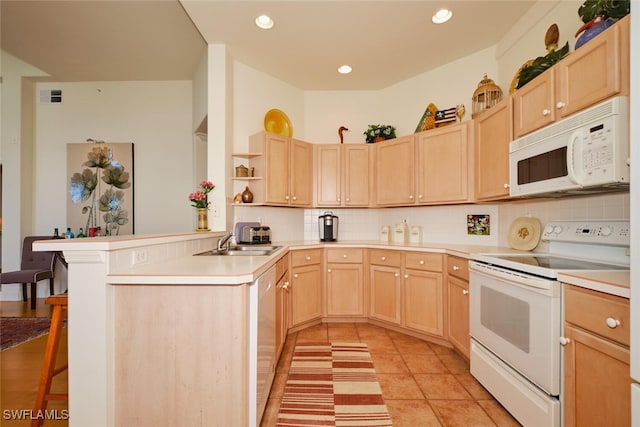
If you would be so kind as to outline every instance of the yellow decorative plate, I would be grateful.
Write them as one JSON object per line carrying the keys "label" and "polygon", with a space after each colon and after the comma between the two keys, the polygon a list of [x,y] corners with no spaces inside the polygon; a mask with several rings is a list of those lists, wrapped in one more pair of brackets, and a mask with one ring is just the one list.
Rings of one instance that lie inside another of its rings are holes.
{"label": "yellow decorative plate", "polygon": [[515,219],[509,228],[508,235],[508,241],[511,248],[519,250],[524,250],[528,251],[534,249],[538,244],[540,240],[541,230],[541,226],[540,221],[536,218],[524,217],[520,217]]}
{"label": "yellow decorative plate", "polygon": [[293,134],[293,129],[290,121],[287,115],[283,111],[276,109],[271,109],[265,114],[264,121],[264,127],[266,131],[272,133],[280,135],[287,137],[291,137]]}

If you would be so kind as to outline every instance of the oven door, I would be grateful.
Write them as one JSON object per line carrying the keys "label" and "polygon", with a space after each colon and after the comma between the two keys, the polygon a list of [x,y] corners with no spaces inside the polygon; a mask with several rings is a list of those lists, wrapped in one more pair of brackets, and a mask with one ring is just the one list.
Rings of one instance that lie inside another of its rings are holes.
{"label": "oven door", "polygon": [[558,281],[545,279],[481,263],[470,261],[470,333],[473,338],[510,366],[550,395],[558,397],[560,390],[560,346],[559,342],[561,325],[560,285]]}

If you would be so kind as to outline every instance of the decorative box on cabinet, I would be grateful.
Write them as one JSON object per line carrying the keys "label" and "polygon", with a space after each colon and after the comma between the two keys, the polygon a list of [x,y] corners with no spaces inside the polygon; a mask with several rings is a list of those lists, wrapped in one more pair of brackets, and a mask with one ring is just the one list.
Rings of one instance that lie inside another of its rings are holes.
{"label": "decorative box on cabinet", "polygon": [[474,135],[475,199],[479,201],[497,200],[509,198],[509,145],[512,140],[512,98],[508,97],[495,106],[478,115],[474,120]]}
{"label": "decorative box on cabinet", "polygon": [[469,311],[469,277],[468,260],[463,258],[449,255],[447,258],[447,275],[448,309],[448,330],[449,340],[457,350],[461,352],[468,360],[470,356]]}
{"label": "decorative box on cabinet", "polygon": [[518,90],[513,94],[514,122],[514,137],[517,138],[600,102],[613,96],[629,94],[629,14],[615,24],[573,52],[549,69]]}
{"label": "decorative box on cabinet", "polygon": [[472,127],[466,122],[415,134],[417,195],[416,202],[420,204],[439,204],[468,202],[472,200],[472,185],[473,171],[470,167],[471,141]]}
{"label": "decorative box on cabinet", "polygon": [[306,249],[304,250],[295,250],[290,252],[290,283],[291,305],[291,327],[296,327],[308,322],[315,320],[320,319],[322,315],[322,283],[323,277],[321,269],[323,249]]}
{"label": "decorative box on cabinet", "polygon": [[563,345],[564,369],[564,395],[563,400],[564,426],[568,427],[588,425],[631,426],[631,393],[630,362],[630,326],[629,299],[564,284],[564,311],[565,315],[564,336],[560,339]]}
{"label": "decorative box on cabinet", "polygon": [[371,158],[371,144],[348,145],[314,144],[316,165],[315,174],[316,181],[315,205],[321,207],[358,206],[365,207],[369,205],[371,189],[370,183],[373,166]]}
{"label": "decorative box on cabinet", "polygon": [[357,248],[336,248],[334,249],[327,249],[326,254],[327,265],[326,282],[326,314],[328,317],[337,316],[356,316],[360,317],[364,316],[364,250]]}
{"label": "decorative box on cabinet", "polygon": [[312,187],[313,145],[306,142],[265,132],[261,132],[250,137],[249,146],[251,152],[263,154],[255,159],[249,166],[254,167],[254,174],[264,178],[260,184],[256,184],[253,190],[254,196],[254,203],[262,203],[268,205],[310,207],[312,203]]}

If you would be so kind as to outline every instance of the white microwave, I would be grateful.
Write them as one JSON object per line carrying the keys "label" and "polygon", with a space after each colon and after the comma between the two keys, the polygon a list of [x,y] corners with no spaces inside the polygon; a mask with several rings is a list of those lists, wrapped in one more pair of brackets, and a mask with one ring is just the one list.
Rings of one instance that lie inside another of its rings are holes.
{"label": "white microwave", "polygon": [[518,139],[510,143],[510,197],[537,196],[559,196],[575,194],[585,194],[629,189],[629,130],[628,97],[620,96],[610,99]]}

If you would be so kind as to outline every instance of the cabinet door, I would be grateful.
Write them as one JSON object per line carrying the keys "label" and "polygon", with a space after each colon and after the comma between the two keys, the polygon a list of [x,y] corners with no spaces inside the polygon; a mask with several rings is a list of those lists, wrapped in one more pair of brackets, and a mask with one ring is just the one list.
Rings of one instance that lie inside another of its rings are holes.
{"label": "cabinet door", "polygon": [[464,202],[469,200],[469,189],[468,130],[468,123],[446,127],[441,129],[428,131],[417,134],[415,138],[417,161],[417,202],[426,204],[433,203],[450,203]]}
{"label": "cabinet door", "polygon": [[409,136],[381,142],[375,144],[376,156],[376,196],[377,204],[381,206],[406,205],[411,205],[415,203],[415,198],[414,194],[415,190],[414,141],[413,136]]}
{"label": "cabinet door", "polygon": [[554,66],[558,83],[556,89],[556,106],[559,117],[564,117],[618,94],[627,95],[629,90],[629,15],[570,54]]}
{"label": "cabinet door", "polygon": [[264,162],[265,160],[265,203],[276,205],[289,205],[289,183],[290,179],[289,154],[289,142],[287,138],[278,135],[270,134],[266,134],[265,139]]}
{"label": "cabinet door", "polygon": [[443,293],[442,273],[438,273],[413,270],[406,270],[403,276],[404,290],[404,326],[408,328],[442,337],[444,336]]}
{"label": "cabinet door", "polygon": [[565,323],[565,337],[569,339],[569,343],[563,347],[564,357],[564,399],[563,406],[565,427],[582,426],[631,426],[631,403],[630,354],[629,349],[593,335]]}
{"label": "cabinet door", "polygon": [[341,206],[341,145],[330,145],[316,144],[316,157],[316,205],[321,207],[332,206]]}
{"label": "cabinet door", "polygon": [[551,123],[556,120],[556,108],[554,107],[555,77],[554,70],[547,70],[518,90],[512,95],[513,99],[513,131],[516,138],[524,135]]}
{"label": "cabinet door", "polygon": [[470,353],[469,315],[469,286],[468,282],[454,277],[448,276],[448,324],[449,340],[465,357],[470,358]]}
{"label": "cabinet door", "polygon": [[370,311],[369,316],[372,318],[382,320],[400,325],[401,321],[401,306],[400,291],[401,280],[399,268],[372,265],[370,268]]}
{"label": "cabinet door", "polygon": [[497,200],[509,197],[509,144],[512,139],[512,116],[511,97],[508,97],[499,104],[484,112],[474,119],[475,125],[474,137],[475,145],[474,149],[475,167],[475,195],[477,200]]}
{"label": "cabinet door", "polygon": [[343,145],[343,151],[344,163],[343,161],[344,181],[343,206],[368,206],[370,202],[370,188],[373,177],[373,168],[370,159],[371,144],[363,145]]}
{"label": "cabinet door", "polygon": [[285,341],[289,326],[289,306],[290,308],[289,299],[289,274],[287,271],[279,281],[276,288],[276,342],[277,358],[279,358]]}
{"label": "cabinet door", "polygon": [[295,267],[291,269],[291,320],[292,326],[296,326],[307,321],[313,320],[321,317],[322,313],[321,304],[321,289],[322,277],[320,265],[311,265],[302,267]]}
{"label": "cabinet door", "polygon": [[327,316],[364,316],[364,305],[363,264],[336,264],[332,263],[328,265],[326,280],[327,292]]}
{"label": "cabinet door", "polygon": [[305,206],[310,207],[312,204],[312,188],[313,166],[313,145],[309,143],[292,139],[290,147],[291,180],[290,185],[291,190],[290,197],[290,204],[293,206]]}

